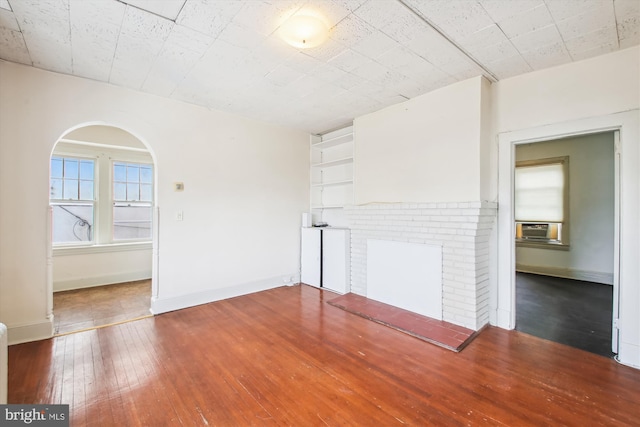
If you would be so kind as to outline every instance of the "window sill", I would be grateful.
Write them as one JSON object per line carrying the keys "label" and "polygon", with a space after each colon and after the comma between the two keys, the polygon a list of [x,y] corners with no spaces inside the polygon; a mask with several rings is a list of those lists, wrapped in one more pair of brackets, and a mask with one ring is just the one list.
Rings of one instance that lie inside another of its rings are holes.
{"label": "window sill", "polygon": [[59,246],[53,247],[53,257],[62,256],[79,255],[103,253],[148,250],[152,249],[152,242],[131,242],[129,243],[97,244],[96,245],[80,246]]}
{"label": "window sill", "polygon": [[541,242],[525,240],[516,240],[516,247],[521,247],[543,249],[570,251],[570,245],[568,244],[549,242]]}

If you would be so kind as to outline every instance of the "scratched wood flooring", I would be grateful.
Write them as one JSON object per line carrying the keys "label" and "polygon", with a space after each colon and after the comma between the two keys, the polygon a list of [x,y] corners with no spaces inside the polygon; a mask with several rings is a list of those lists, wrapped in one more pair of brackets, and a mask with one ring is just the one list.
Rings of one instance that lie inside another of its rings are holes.
{"label": "scratched wood flooring", "polygon": [[9,347],[9,403],[67,403],[71,405],[71,426],[154,426],[177,425],[246,426],[280,425],[301,426],[487,425],[494,426],[553,426],[638,425],[640,418],[640,372],[604,357],[514,331],[488,327],[460,353],[454,353],[327,304],[336,295],[305,285],[279,288],[95,330]]}

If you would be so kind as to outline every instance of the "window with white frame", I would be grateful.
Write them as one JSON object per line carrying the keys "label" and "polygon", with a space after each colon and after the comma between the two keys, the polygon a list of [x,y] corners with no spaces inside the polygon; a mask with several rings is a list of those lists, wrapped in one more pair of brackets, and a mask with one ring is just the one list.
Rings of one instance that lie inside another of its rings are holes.
{"label": "window with white frame", "polygon": [[113,162],[113,240],[151,239],[153,176],[152,166],[148,164]]}
{"label": "window with white frame", "polygon": [[93,146],[87,143],[65,141],[58,144],[51,159],[50,188],[50,202],[53,211],[52,226],[53,248],[75,247],[80,251],[84,247],[137,243],[145,244],[152,241],[153,183],[153,166],[149,153],[117,146]]}
{"label": "window with white frame", "polygon": [[517,241],[522,242],[541,244],[568,245],[568,226],[569,214],[568,173],[569,161],[568,157],[552,158],[518,162],[515,171],[515,205],[516,235]]}
{"label": "window with white frame", "polygon": [[92,242],[94,233],[95,191],[95,159],[53,156],[51,159],[50,196],[51,205],[53,210],[53,221],[52,238],[54,244],[67,244]]}

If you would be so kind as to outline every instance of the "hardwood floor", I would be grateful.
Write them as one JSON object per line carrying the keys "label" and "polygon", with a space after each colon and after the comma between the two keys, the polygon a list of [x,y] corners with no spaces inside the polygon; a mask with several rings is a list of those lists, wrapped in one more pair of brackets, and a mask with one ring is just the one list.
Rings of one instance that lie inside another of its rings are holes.
{"label": "hardwood floor", "polygon": [[516,277],[516,330],[608,357],[614,356],[611,350],[612,334],[613,287],[609,285],[517,272]]}
{"label": "hardwood floor", "polygon": [[54,331],[55,335],[103,326],[146,316],[150,316],[151,280],[139,281],[108,285],[53,293],[54,315]]}
{"label": "hardwood floor", "polygon": [[639,425],[640,372],[600,356],[517,332],[488,327],[458,354],[326,304],[335,294],[304,285],[280,288],[177,311],[141,320],[9,348],[9,403],[67,403],[71,405],[71,425],[122,426],[203,425],[221,426],[272,425],[310,426],[315,425],[385,426],[398,425],[501,425],[505,426],[546,425]]}

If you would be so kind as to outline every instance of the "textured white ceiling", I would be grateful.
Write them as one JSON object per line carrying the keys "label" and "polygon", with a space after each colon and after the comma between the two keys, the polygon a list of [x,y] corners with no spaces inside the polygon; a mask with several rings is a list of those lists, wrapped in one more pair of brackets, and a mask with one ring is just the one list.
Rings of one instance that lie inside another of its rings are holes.
{"label": "textured white ceiling", "polygon": [[[52,71],[83,77],[317,133],[349,124],[355,117],[473,76],[483,75],[494,81],[535,70],[575,61],[640,44],[640,0],[220,0],[0,0],[0,58]],[[300,51],[284,43],[276,32],[284,20],[302,8],[322,13],[331,28],[328,42],[316,48]]]}

